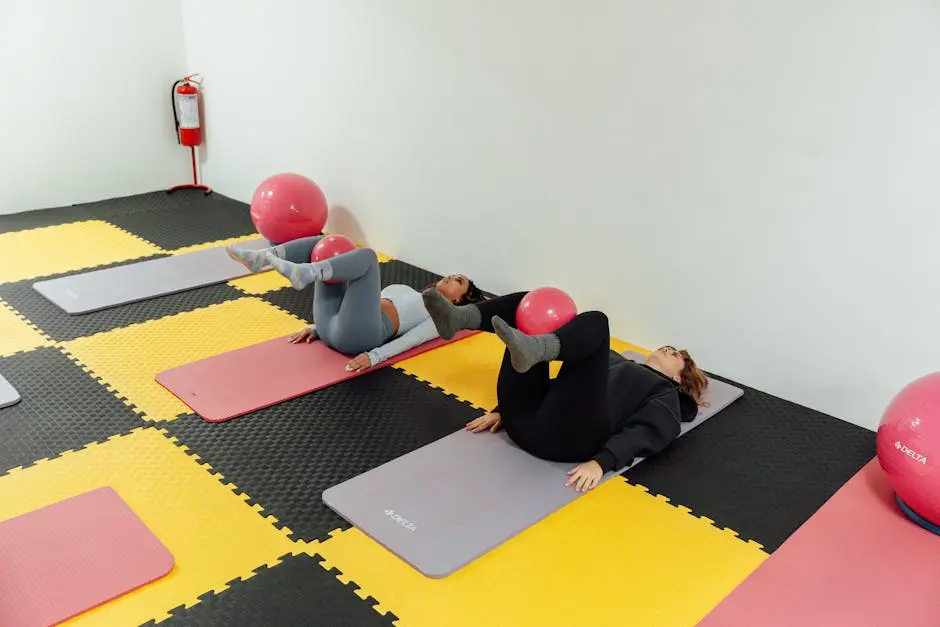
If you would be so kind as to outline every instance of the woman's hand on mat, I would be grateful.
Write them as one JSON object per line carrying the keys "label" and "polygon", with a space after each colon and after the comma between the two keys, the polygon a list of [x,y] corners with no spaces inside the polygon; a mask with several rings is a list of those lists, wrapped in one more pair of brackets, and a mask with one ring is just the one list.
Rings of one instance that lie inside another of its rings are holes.
{"label": "woman's hand on mat", "polygon": [[372,365],[371,360],[367,353],[362,353],[349,361],[346,367],[347,371],[361,371],[370,368]]}
{"label": "woman's hand on mat", "polygon": [[289,340],[292,343],[311,342],[315,340],[317,336],[315,329],[308,327],[301,331],[291,336]]}
{"label": "woman's hand on mat", "polygon": [[499,430],[501,425],[501,417],[499,413],[489,413],[475,419],[467,424],[465,428],[470,431],[477,433],[487,430],[491,432],[495,432]]}
{"label": "woman's hand on mat", "polygon": [[574,484],[576,491],[585,492],[596,487],[603,474],[601,466],[595,461],[591,460],[577,466],[568,472],[569,480],[565,483],[566,487]]}

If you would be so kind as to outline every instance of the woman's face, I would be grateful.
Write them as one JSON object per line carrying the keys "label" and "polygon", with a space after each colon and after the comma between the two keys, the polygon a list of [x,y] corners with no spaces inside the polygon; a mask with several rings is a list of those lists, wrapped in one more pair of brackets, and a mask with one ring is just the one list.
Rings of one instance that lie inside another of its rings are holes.
{"label": "woman's face", "polygon": [[646,363],[660,372],[673,379],[677,382],[680,382],[681,373],[685,366],[685,360],[679,351],[675,348],[671,346],[662,346],[648,356]]}
{"label": "woman's face", "polygon": [[448,275],[437,282],[436,286],[439,292],[446,298],[454,303],[458,302],[466,295],[469,288],[469,279],[463,275]]}

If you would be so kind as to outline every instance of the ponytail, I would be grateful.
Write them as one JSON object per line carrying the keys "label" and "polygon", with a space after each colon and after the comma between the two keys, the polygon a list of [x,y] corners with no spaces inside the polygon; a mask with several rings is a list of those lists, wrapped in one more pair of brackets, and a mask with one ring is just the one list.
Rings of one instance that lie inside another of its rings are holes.
{"label": "ponytail", "polygon": [[697,365],[687,350],[681,350],[680,353],[684,360],[685,364],[680,375],[680,389],[690,395],[699,406],[708,406],[703,400],[703,396],[709,382],[707,377]]}

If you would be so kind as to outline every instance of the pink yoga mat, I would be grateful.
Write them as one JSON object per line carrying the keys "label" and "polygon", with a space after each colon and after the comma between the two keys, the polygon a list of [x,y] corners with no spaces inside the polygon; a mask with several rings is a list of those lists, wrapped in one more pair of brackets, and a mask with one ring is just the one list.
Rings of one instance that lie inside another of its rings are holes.
{"label": "pink yoga mat", "polygon": [[877,461],[873,460],[851,479],[776,551],[701,622],[698,627],[842,627],[884,626],[889,627],[937,627],[940,623],[940,538],[909,521],[898,509],[893,494]]}
{"label": "pink yoga mat", "polygon": [[0,625],[7,627],[44,627],[62,622],[167,575],[174,567],[173,556],[111,487],[103,487],[53,504],[0,523]]}
{"label": "pink yoga mat", "polygon": [[475,331],[462,331],[449,341],[438,339],[427,342],[362,372],[348,372],[344,369],[350,358],[329,348],[320,341],[296,344],[290,343],[287,336],[227,352],[158,373],[155,379],[207,422],[220,422],[232,419],[385,367],[476,333]]}

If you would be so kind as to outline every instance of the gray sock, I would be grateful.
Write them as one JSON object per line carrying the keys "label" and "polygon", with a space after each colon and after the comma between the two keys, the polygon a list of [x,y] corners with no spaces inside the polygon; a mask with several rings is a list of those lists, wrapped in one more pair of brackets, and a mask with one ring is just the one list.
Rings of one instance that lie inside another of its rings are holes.
{"label": "gray sock", "polygon": [[558,357],[560,350],[560,342],[557,336],[553,333],[530,336],[512,327],[498,316],[493,316],[492,321],[495,332],[508,348],[513,368],[520,373],[526,372],[537,363],[551,361]]}
{"label": "gray sock", "polygon": [[318,280],[329,280],[332,276],[332,267],[327,261],[296,264],[281,258],[270,252],[266,256],[266,261],[277,271],[288,279],[296,290],[302,290],[308,285]]}
{"label": "gray sock", "polygon": [[233,260],[237,261],[243,265],[250,271],[254,273],[258,272],[264,268],[267,263],[267,253],[272,253],[278,257],[283,257],[283,252],[280,246],[255,250],[247,249],[237,249],[233,246],[226,246],[227,253]]}
{"label": "gray sock", "polygon": [[457,306],[448,300],[434,287],[430,287],[422,293],[423,301],[428,312],[435,325],[440,337],[446,340],[452,339],[458,331],[466,329],[478,330],[482,319],[479,309],[473,304]]}

